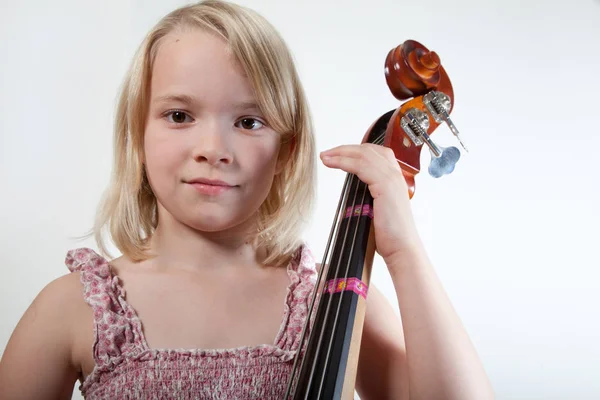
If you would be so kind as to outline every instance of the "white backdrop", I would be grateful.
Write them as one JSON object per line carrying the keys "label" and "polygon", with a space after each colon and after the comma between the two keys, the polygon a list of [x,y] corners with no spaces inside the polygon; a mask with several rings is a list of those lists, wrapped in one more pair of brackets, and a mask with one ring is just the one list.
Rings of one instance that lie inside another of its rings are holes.
{"label": "white backdrop", "polygon": [[[455,88],[456,102],[453,118],[472,151],[461,159],[453,175],[437,180],[420,173],[413,205],[419,229],[441,278],[485,364],[499,399],[600,399],[600,304],[598,246],[600,180],[597,175],[599,139],[600,1],[428,1],[404,2],[395,0],[307,1],[245,0],[241,3],[262,12],[281,32],[294,53],[314,114],[319,151],[341,144],[358,143],[369,126],[381,114],[399,105],[386,86],[382,65],[388,51],[407,39],[415,39],[438,52]],[[36,295],[48,282],[68,272],[62,261],[68,248],[94,245],[93,241],[77,242],[71,238],[90,229],[96,205],[110,174],[112,116],[118,86],[134,50],[147,30],[163,15],[184,2],[164,0],[86,2],[75,0],[17,2],[2,0],[0,12],[0,348],[2,352],[16,323]],[[320,259],[345,175],[319,166],[318,206],[306,238]],[[393,287],[383,262],[376,258],[373,280],[397,307]],[[456,144],[448,128],[440,128],[434,136],[441,145]]]}

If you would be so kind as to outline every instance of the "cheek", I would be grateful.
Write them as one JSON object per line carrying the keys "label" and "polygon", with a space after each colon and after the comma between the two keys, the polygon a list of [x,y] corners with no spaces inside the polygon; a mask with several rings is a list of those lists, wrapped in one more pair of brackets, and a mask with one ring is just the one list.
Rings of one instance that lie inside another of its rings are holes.
{"label": "cheek", "polygon": [[277,160],[277,149],[273,146],[268,147],[262,147],[252,152],[251,163],[253,164],[252,173],[253,173],[252,180],[254,188],[254,196],[256,197],[256,201],[263,202],[266,198],[271,188],[276,170]]}
{"label": "cheek", "polygon": [[177,168],[181,163],[184,152],[182,151],[181,146],[173,136],[169,137],[158,130],[153,130],[150,125],[146,132],[144,143],[145,162],[149,177],[151,182],[160,184],[160,181],[168,176],[173,176]]}
{"label": "cheek", "polygon": [[[271,178],[275,171],[277,163],[278,147],[273,144],[269,144],[255,149],[252,153],[253,162],[256,167],[255,170],[255,174],[262,177],[267,178]],[[268,181],[270,179],[264,179]]]}

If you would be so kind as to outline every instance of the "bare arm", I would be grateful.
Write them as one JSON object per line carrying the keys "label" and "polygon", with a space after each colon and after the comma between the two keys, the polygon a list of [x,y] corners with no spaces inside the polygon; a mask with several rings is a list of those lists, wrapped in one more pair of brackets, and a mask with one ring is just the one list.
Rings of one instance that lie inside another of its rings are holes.
{"label": "bare arm", "polygon": [[480,360],[466,332],[428,258],[424,249],[421,246],[405,252],[387,261],[399,303],[406,346],[410,399],[481,400],[494,398],[493,390]]}
{"label": "bare arm", "polygon": [[82,298],[78,272],[60,278],[47,285],[38,295],[19,322],[10,339],[0,362],[0,399],[71,399],[74,384],[80,374],[73,357],[74,329],[76,309],[81,306]]}
{"label": "bare arm", "polygon": [[493,391],[483,366],[424,251],[420,249],[405,253],[388,264],[399,303],[402,319],[397,315],[383,294],[372,285],[369,289],[356,381],[356,389],[362,400],[405,399],[467,399],[485,400],[494,398]]}
{"label": "bare arm", "polygon": [[403,334],[402,326],[400,318],[385,297],[372,283],[369,289],[361,342],[355,389],[362,400],[409,400],[409,386],[405,344]]}

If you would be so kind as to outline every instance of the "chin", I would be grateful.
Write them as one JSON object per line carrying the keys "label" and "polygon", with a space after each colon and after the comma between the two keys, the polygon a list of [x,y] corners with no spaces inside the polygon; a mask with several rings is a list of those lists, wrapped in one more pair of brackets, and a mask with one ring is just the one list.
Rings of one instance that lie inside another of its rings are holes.
{"label": "chin", "polygon": [[241,228],[241,224],[242,225],[245,219],[243,218],[238,218],[234,219],[230,218],[222,218],[218,216],[212,215],[205,216],[201,216],[197,217],[192,220],[185,221],[185,224],[198,231],[205,232],[219,232],[228,230],[233,229],[237,227]]}

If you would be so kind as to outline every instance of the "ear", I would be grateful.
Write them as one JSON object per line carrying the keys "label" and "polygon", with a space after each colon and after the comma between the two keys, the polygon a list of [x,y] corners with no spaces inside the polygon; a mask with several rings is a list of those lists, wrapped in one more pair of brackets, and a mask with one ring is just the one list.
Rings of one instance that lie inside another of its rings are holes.
{"label": "ear", "polygon": [[277,175],[281,173],[291,158],[291,156],[294,152],[296,148],[296,138],[294,135],[289,142],[283,143],[280,149],[277,162],[275,175]]}

